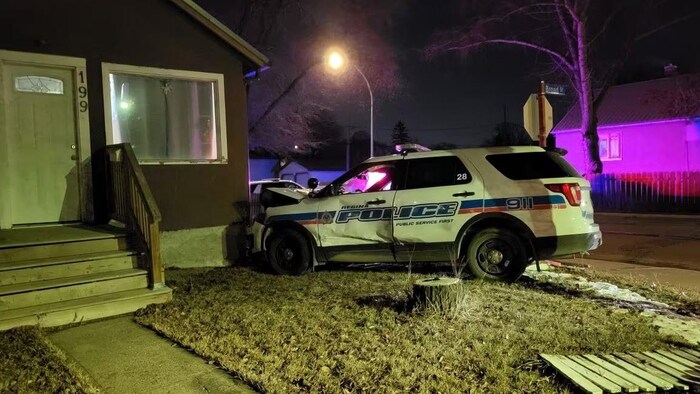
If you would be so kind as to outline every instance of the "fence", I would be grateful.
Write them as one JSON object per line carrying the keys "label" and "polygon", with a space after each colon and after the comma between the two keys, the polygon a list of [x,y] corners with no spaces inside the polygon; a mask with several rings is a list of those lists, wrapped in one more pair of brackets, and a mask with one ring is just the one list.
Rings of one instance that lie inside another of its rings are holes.
{"label": "fence", "polygon": [[655,212],[678,213],[700,213],[700,172],[673,172],[671,173],[637,173],[615,174],[601,174],[589,178],[592,188],[592,198],[596,211],[611,212],[633,212],[640,213]]}

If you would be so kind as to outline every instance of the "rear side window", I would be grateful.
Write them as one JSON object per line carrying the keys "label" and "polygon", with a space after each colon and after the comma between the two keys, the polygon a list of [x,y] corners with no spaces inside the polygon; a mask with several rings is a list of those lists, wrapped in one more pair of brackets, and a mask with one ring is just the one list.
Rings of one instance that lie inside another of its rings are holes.
{"label": "rear side window", "polygon": [[404,189],[414,189],[465,184],[471,182],[471,176],[462,162],[457,156],[446,156],[444,157],[436,157],[416,159],[410,159],[405,161],[407,167],[405,185]]}
{"label": "rear side window", "polygon": [[580,177],[576,170],[557,153],[547,152],[530,152],[528,153],[514,153],[487,155],[486,158],[497,170],[510,179],[515,180],[525,180],[570,177]]}

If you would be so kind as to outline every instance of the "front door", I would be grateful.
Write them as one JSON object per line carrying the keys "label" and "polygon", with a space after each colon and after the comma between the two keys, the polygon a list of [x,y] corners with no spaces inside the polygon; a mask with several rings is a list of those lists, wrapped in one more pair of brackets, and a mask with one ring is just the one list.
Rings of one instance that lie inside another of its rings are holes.
{"label": "front door", "polygon": [[393,239],[391,221],[395,191],[395,161],[375,163],[365,163],[353,171],[347,173],[329,186],[329,196],[319,197],[319,215],[324,221],[318,227],[320,241],[323,252],[329,261],[346,262],[393,262]]}
{"label": "front door", "polygon": [[76,117],[74,106],[74,74],[72,69],[6,63],[3,68],[3,77],[6,121],[6,132],[8,164],[8,182],[3,182],[9,189],[9,194],[12,225],[80,221],[80,198],[77,162],[77,140]]}

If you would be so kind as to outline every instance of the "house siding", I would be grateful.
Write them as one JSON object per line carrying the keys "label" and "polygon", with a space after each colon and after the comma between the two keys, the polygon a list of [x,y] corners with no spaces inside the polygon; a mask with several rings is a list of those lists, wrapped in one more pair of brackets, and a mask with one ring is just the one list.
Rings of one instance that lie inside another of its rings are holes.
{"label": "house siding", "polygon": [[162,68],[219,73],[224,75],[228,156],[228,164],[152,165],[142,167],[163,216],[162,230],[173,230],[220,226],[243,221],[242,213],[235,207],[248,205],[248,186],[246,92],[242,76],[243,66],[240,55],[225,43],[168,0],[125,0],[117,1],[95,0],[4,0],[0,5],[0,49],[86,58],[90,121],[91,146],[93,155],[93,178],[95,214],[98,221],[107,219],[104,174],[102,150],[106,143],[101,66],[103,62]]}
{"label": "house siding", "polygon": [[[687,120],[681,120],[672,122],[662,122],[643,125],[608,127],[599,127],[599,134],[612,133],[620,133],[620,139],[621,159],[604,161],[603,165],[604,173],[613,174],[622,173],[698,171],[700,167],[700,157],[696,154],[699,150],[698,141],[693,141],[688,137],[698,132],[698,124]],[[568,150],[566,158],[579,172],[584,173],[586,168],[585,152],[580,131],[561,131],[556,133],[557,146]]]}

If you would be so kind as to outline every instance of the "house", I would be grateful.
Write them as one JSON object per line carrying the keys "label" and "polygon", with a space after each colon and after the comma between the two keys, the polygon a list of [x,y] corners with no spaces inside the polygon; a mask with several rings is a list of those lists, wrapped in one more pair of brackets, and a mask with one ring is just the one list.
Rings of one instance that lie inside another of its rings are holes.
{"label": "house", "polygon": [[[588,175],[592,185],[592,197],[596,210],[618,212],[646,212],[700,213],[700,74],[690,75],[672,75],[665,78],[621,85],[611,87],[600,104],[598,111],[599,152],[603,165],[603,173],[595,176]],[[582,174],[586,171],[585,151],[580,128],[580,109],[576,104],[553,129],[557,146],[569,151],[565,158]]]}
{"label": "house", "polygon": [[247,122],[245,74],[263,68],[268,59],[191,0],[56,1],[28,0],[6,0],[0,3],[0,220],[0,329],[21,324],[56,325],[130,311],[152,302],[162,302],[170,298],[170,290],[164,285],[163,266],[201,266],[222,265],[238,256],[248,199]]}
{"label": "house", "polygon": [[[604,173],[611,174],[650,172],[691,172],[700,171],[700,75],[677,75],[669,77],[611,87],[600,104],[598,112],[598,132],[600,140],[600,155],[604,165]],[[552,130],[556,137],[557,146],[565,149],[569,152],[566,157],[581,173],[585,172],[585,156],[580,128],[580,107],[575,105]]]}
{"label": "house", "polygon": [[280,167],[278,171],[279,179],[292,180],[304,186],[306,186],[310,178],[316,178],[321,184],[329,183],[336,179],[345,173],[343,165],[335,160],[327,159],[303,158],[299,158],[294,160],[280,161]]}

